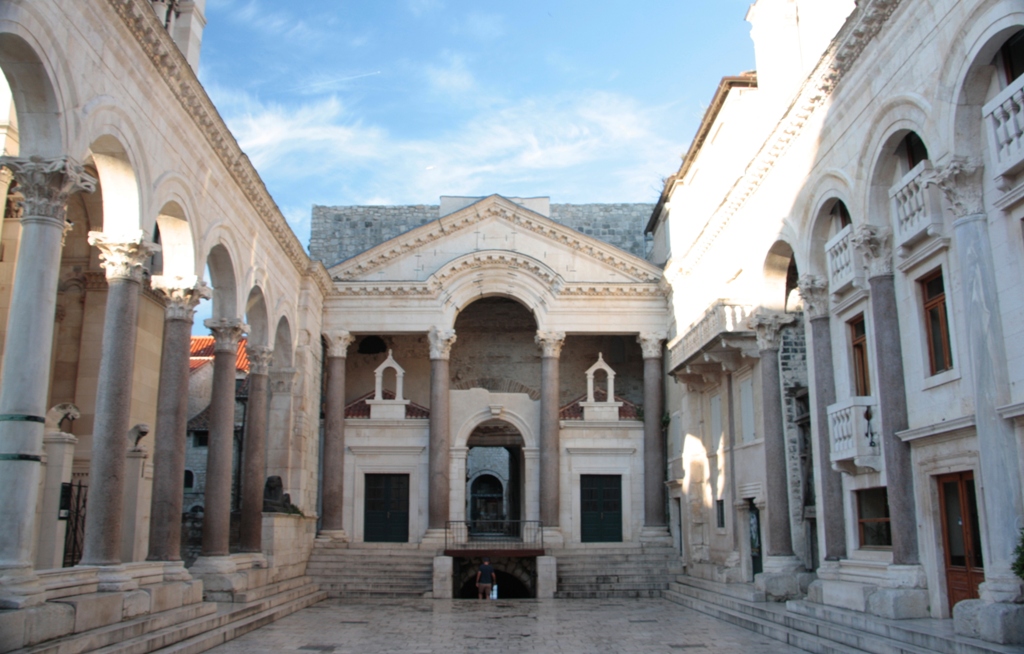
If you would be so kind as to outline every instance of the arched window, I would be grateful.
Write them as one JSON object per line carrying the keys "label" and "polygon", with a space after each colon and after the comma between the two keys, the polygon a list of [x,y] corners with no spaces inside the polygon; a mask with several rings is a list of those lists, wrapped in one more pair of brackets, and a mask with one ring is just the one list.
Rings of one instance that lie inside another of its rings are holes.
{"label": "arched window", "polygon": [[1010,37],[1003,45],[1000,50],[1001,67],[1005,75],[1005,80],[1007,85],[1015,80],[1024,73],[1024,30],[1020,30]]}
{"label": "arched window", "polygon": [[906,136],[902,139],[897,147],[895,154],[906,162],[908,172],[920,163],[929,158],[927,149],[922,139],[914,132],[908,132]]}
{"label": "arched window", "polygon": [[184,489],[192,489],[194,486],[194,473],[187,469],[184,473]]}
{"label": "arched window", "polygon": [[384,340],[379,336],[366,336],[359,343],[357,350],[358,354],[377,354],[387,352],[387,346]]}

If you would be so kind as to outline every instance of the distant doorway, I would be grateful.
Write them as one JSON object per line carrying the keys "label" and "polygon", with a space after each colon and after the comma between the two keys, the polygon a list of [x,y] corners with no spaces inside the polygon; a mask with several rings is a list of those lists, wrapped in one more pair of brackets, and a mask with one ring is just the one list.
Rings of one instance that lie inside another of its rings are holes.
{"label": "distant doorway", "polygon": [[524,482],[522,473],[524,465],[523,442],[522,436],[514,426],[502,420],[496,419],[486,421],[475,428],[468,440],[466,492],[466,514],[471,535],[491,534],[518,535],[523,513]]}
{"label": "distant doorway", "polygon": [[622,542],[622,520],[621,475],[581,475],[581,542]]}
{"label": "distant doorway", "polygon": [[408,542],[409,502],[409,474],[366,474],[365,481],[364,542]]}
{"label": "distant doorway", "polygon": [[973,473],[969,471],[937,477],[945,555],[945,567],[949,607],[951,611],[956,603],[968,599],[979,598],[979,585],[984,579],[984,569],[981,550],[980,531]]}
{"label": "distant doorway", "polygon": [[754,503],[753,499],[748,499],[749,523],[749,537],[751,557],[751,565],[753,574],[756,575],[763,572],[761,537],[760,514],[759,509]]}

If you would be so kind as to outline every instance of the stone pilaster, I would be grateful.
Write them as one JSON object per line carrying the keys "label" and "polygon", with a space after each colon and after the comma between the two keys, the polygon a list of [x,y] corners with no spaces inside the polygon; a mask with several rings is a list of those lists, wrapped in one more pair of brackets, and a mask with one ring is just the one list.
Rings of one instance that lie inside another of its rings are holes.
{"label": "stone pilaster", "polygon": [[266,346],[247,345],[247,354],[250,365],[248,376],[248,400],[246,412],[241,487],[241,498],[240,550],[244,552],[260,552],[262,547],[262,513],[264,482],[266,475],[266,452],[268,405],[268,375],[274,351]]}
{"label": "stone pilaster", "polygon": [[[143,274],[143,263],[160,247],[144,240],[140,231],[130,235],[111,235],[100,232],[89,233],[89,243],[100,250],[100,262],[105,270],[108,287],[96,398],[90,469],[90,500],[86,517],[84,549],[81,564],[115,566],[121,563],[121,542],[125,473],[126,440],[129,430],[139,296]],[[121,581],[113,580],[105,587],[101,580],[101,590],[122,590]]]}
{"label": "stone pilaster", "polygon": [[153,276],[152,286],[166,301],[154,440],[153,489],[147,560],[164,561],[180,561],[180,523],[183,505],[183,492],[187,428],[187,411],[191,331],[195,309],[201,299],[210,299],[212,290],[195,277],[185,278]]}
{"label": "stone pilaster", "polygon": [[96,180],[85,173],[82,167],[67,157],[48,159],[34,156],[28,158],[0,157],[0,165],[11,172],[24,199],[21,204],[21,232],[18,257],[10,301],[19,310],[10,312],[4,349],[3,368],[0,374],[0,475],[7,489],[0,511],[0,524],[18,528],[0,529],[0,609],[16,609],[44,602],[43,590],[33,572],[33,536],[35,532],[37,499],[40,485],[42,448],[53,338],[53,324],[67,200],[74,192],[94,192]]}
{"label": "stone pilaster", "polygon": [[454,330],[443,330],[437,327],[432,327],[428,334],[430,345],[431,375],[431,400],[429,426],[429,502],[428,530],[445,530],[448,518],[450,491],[449,433],[450,425],[450,376],[449,361],[451,348],[457,339]]}
{"label": "stone pilaster", "polygon": [[325,334],[327,345],[327,389],[324,440],[322,523],[321,535],[346,541],[343,524],[344,488],[345,410],[347,350],[354,338],[348,331],[338,330]]}
{"label": "stone pilaster", "polygon": [[836,561],[846,557],[845,524],[841,473],[832,468],[830,454],[831,449],[827,408],[836,401],[831,337],[828,283],[824,277],[813,275],[801,275],[798,284],[804,305],[804,311],[810,321],[814,362],[812,388],[814,403],[815,432],[814,436],[815,470],[820,482],[817,504],[817,518],[823,527],[823,560]]}
{"label": "stone pilaster", "polygon": [[565,336],[564,332],[550,331],[536,333],[535,341],[541,348],[541,406],[540,431],[540,519],[544,528],[555,528],[559,527],[560,501],[559,384],[559,359]]}
{"label": "stone pilaster", "polygon": [[[662,427],[663,401],[663,343],[666,335],[662,333],[642,333],[636,338],[642,349],[644,364],[644,442],[645,528],[666,528],[665,506],[666,452]],[[609,396],[608,401],[615,400]]]}

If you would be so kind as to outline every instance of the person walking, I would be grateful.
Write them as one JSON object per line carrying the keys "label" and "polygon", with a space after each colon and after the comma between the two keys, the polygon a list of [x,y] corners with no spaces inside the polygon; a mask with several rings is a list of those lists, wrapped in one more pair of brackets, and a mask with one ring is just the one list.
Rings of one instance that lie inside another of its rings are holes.
{"label": "person walking", "polygon": [[483,557],[482,564],[478,570],[476,578],[476,584],[478,591],[478,599],[489,599],[491,596],[491,590],[493,585],[496,580],[496,574],[494,568],[490,565],[490,561],[488,557]]}

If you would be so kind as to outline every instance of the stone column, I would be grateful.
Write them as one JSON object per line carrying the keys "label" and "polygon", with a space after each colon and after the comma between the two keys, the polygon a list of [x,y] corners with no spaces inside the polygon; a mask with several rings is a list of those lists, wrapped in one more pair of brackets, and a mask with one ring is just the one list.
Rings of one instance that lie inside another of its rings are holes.
{"label": "stone column", "polygon": [[560,471],[559,414],[560,404],[559,359],[565,336],[564,332],[538,332],[535,337],[535,342],[542,347],[541,374],[540,459],[540,519],[544,528],[558,528],[560,520]]}
{"label": "stone column", "polygon": [[454,330],[443,330],[433,326],[429,332],[431,371],[431,400],[429,426],[429,510],[428,530],[444,530],[448,519],[450,492],[450,454],[449,429],[450,380],[449,363],[450,351],[457,338]]}
{"label": "stone column", "polygon": [[1018,469],[1021,453],[1013,426],[999,415],[997,409],[1011,402],[1007,357],[993,256],[982,192],[982,167],[975,161],[955,159],[930,180],[942,190],[954,215],[953,234],[960,267],[961,303],[967,330],[966,367],[970,367],[977,433],[981,491],[977,497],[984,503],[987,551],[985,561],[985,579],[980,588],[980,599],[961,602],[954,607],[955,627],[960,633],[1002,643],[1024,643],[1024,589],[1020,578],[1013,573],[1014,548],[1019,538],[1019,517],[1024,515],[1021,480]]}
{"label": "stone column", "polygon": [[229,553],[229,539],[233,444],[236,395],[235,387],[236,365],[238,341],[249,328],[238,319],[222,319],[207,319],[203,324],[210,329],[215,339],[213,383],[210,407],[210,430],[208,444],[204,515],[201,553],[203,557],[226,557]]}
{"label": "stone column", "polygon": [[[661,421],[663,412],[663,351],[662,344],[666,335],[660,333],[641,333],[637,339],[642,348],[644,364],[644,467],[645,489],[645,527],[657,527],[663,529],[667,526],[665,518],[665,501],[666,455]],[[615,398],[608,398],[610,402]]]}
{"label": "stone column", "polygon": [[274,351],[266,346],[247,346],[247,353],[250,365],[248,376],[248,402],[246,412],[241,485],[241,498],[240,550],[244,552],[260,552],[262,548],[262,517],[263,493],[266,474],[266,452],[268,405],[268,374]]}
{"label": "stone column", "polygon": [[[141,231],[131,235],[111,235],[101,232],[90,232],[89,243],[99,249],[101,264],[105,270],[108,287],[96,397],[89,483],[90,498],[86,518],[82,565],[117,565],[121,563],[121,541],[126,447],[129,429],[139,297],[143,273],[143,263],[159,246],[145,241]],[[119,590],[120,579],[105,585],[101,581],[101,590]]]}
{"label": "stone column", "polygon": [[816,463],[815,469],[820,481],[816,514],[823,527],[823,561],[835,561],[847,557],[842,482],[841,473],[832,468],[830,456],[830,439],[827,407],[836,402],[833,366],[828,287],[826,278],[813,275],[802,275],[797,282],[803,299],[805,312],[810,322],[814,362],[812,387],[814,398],[815,437],[813,441]]}
{"label": "stone column", "polygon": [[900,328],[892,262],[892,236],[889,230],[870,225],[861,225],[853,234],[852,243],[862,252],[868,273],[871,296],[871,308],[878,387],[879,413],[887,483],[887,492],[891,524],[893,559],[894,565],[917,565],[919,561],[916,511],[910,445],[902,441],[895,433],[908,429],[908,418]]}
{"label": "stone column", "polygon": [[154,441],[153,490],[147,561],[180,561],[180,542],[187,429],[187,412],[191,331],[195,309],[201,299],[211,298],[211,289],[195,277],[177,278],[154,276],[151,285],[166,301]]}
{"label": "stone column", "polygon": [[327,366],[326,414],[324,433],[322,486],[323,490],[321,535],[340,540],[347,540],[343,527],[345,428],[344,413],[345,409],[347,349],[355,339],[348,331],[336,330],[325,335],[328,343]]}
{"label": "stone column", "polygon": [[9,313],[0,386],[0,476],[7,490],[0,508],[0,566],[0,609],[16,609],[44,602],[43,590],[33,572],[33,549],[38,493],[40,485],[42,448],[53,337],[54,316],[67,200],[76,191],[94,191],[96,180],[85,174],[81,166],[66,157],[54,159],[1,157],[0,164],[11,171],[24,197],[20,242],[10,306],[18,309]]}

